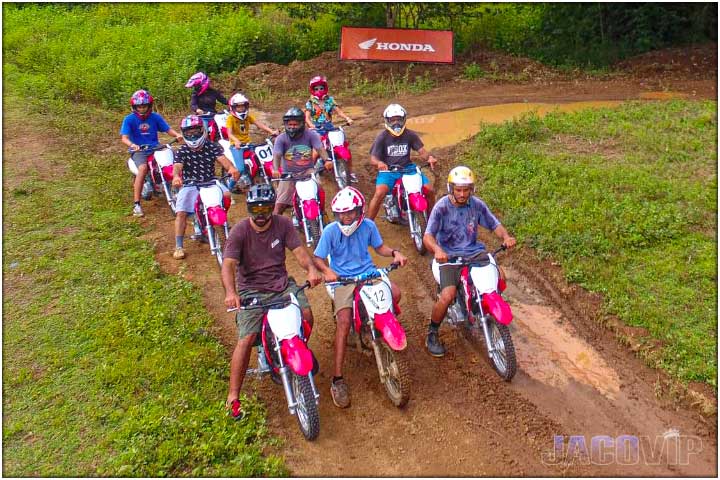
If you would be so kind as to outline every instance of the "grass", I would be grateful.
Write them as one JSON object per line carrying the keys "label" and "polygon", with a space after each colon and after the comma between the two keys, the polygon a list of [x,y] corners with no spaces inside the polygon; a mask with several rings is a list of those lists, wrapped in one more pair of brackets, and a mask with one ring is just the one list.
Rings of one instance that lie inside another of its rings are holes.
{"label": "grass", "polygon": [[662,368],[683,382],[698,381],[717,386],[717,102],[670,101],[666,102],[630,103],[616,109],[587,110],[570,114],[551,114],[541,119],[533,115],[497,126],[486,126],[476,138],[474,146],[462,160],[481,174],[480,196],[503,215],[504,222],[524,244],[534,247],[540,256],[551,257],[562,265],[568,280],[603,295],[605,312],[616,315],[628,325],[645,328],[661,347],[647,350],[645,356],[651,365]]}
{"label": "grass", "polygon": [[[21,160],[17,151],[5,150],[5,185],[14,185],[4,192],[3,295],[3,474],[11,477],[34,476],[276,476],[288,474],[279,457],[263,456],[263,449],[278,442],[269,437],[261,404],[253,398],[245,401],[252,414],[242,425],[228,420],[224,412],[229,358],[220,344],[206,332],[212,321],[204,307],[200,291],[180,277],[162,274],[149,242],[140,239],[146,229],[128,217],[129,184],[122,154],[99,153],[95,143],[117,129],[121,117],[88,107],[66,105],[64,115],[34,113],[23,100],[4,95],[5,124],[25,125],[23,132],[40,131],[62,142],[42,153],[45,165],[63,164],[65,174],[25,168],[21,179],[10,166]],[[62,141],[60,131],[74,131],[73,144]],[[6,92],[18,90],[6,83]]]}

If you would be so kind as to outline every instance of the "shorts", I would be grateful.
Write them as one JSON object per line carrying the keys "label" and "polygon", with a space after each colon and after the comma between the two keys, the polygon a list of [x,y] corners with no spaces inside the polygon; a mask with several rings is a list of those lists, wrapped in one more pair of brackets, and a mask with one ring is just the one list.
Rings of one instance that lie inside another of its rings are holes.
{"label": "shorts", "polygon": [[[199,188],[192,186],[184,186],[178,191],[176,202],[176,211],[190,213],[194,213],[194,206],[199,194]],[[225,185],[216,180],[216,184],[220,187],[224,194],[229,191]]]}
{"label": "shorts", "polygon": [[[239,310],[236,314],[236,322],[238,333],[238,338],[241,339],[253,334],[260,334],[262,327],[262,321],[265,311],[261,309],[255,309],[253,310]],[[293,277],[288,277],[288,285],[284,291],[280,292],[275,292],[261,291],[250,289],[244,289],[238,292],[241,299],[248,297],[258,297],[261,302],[268,302],[290,294],[295,292],[298,287]],[[310,306],[304,291],[300,291],[296,296],[301,309],[309,309]]]}
{"label": "shorts", "polygon": [[232,144],[229,149],[233,158],[231,159],[233,164],[238,170],[241,174],[245,172],[246,167],[243,156],[244,156],[244,151],[248,149],[245,147],[238,149]]}
{"label": "shorts", "polygon": [[353,309],[354,297],[354,293],[356,285],[354,284],[338,285],[332,289],[332,294],[328,292],[333,301],[334,312],[335,316],[341,310],[347,308]]}
{"label": "shorts", "polygon": [[[286,205],[293,205],[293,198],[295,194],[295,181],[289,180],[284,180],[279,182],[276,191],[276,203]],[[312,173],[313,169],[312,167],[303,173]]]}
{"label": "shorts", "polygon": [[[461,265],[457,266],[451,265],[446,265],[442,266],[439,266],[439,282],[441,290],[447,287],[456,287],[460,282],[460,277],[463,266]],[[488,258],[486,252],[483,251],[471,257],[472,260],[476,260],[480,263],[488,263]]]}
{"label": "shorts", "polygon": [[[386,185],[389,191],[391,191],[395,184],[395,182],[401,178],[404,172],[399,172],[379,171],[376,180],[376,186],[382,185]],[[422,184],[425,185],[429,183],[429,179],[421,172]],[[408,167],[409,167],[415,164],[409,164]]]}
{"label": "shorts", "polygon": [[149,156],[155,152],[149,151],[138,151],[131,153],[131,157],[136,167],[140,167],[142,165],[147,165]]}

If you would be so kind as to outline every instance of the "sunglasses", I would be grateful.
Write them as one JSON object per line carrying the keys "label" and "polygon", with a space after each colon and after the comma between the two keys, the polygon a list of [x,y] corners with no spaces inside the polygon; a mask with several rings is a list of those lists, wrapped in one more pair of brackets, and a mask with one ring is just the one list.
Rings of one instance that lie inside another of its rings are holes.
{"label": "sunglasses", "polygon": [[313,86],[313,91],[324,91],[325,89],[325,87],[323,86],[315,86],[314,88]]}
{"label": "sunglasses", "polygon": [[268,216],[272,213],[273,209],[273,205],[254,205],[249,208],[250,213],[255,216],[259,215]]}

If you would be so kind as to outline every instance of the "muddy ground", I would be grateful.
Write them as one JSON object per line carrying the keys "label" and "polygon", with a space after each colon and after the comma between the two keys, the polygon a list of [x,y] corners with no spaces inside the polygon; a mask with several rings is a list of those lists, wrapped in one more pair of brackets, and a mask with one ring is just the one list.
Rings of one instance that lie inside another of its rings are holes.
{"label": "muddy ground", "polygon": [[[512,329],[520,369],[511,383],[502,382],[485,360],[486,354],[445,324],[440,335],[450,352],[442,359],[431,358],[424,349],[424,338],[434,291],[428,256],[421,257],[414,251],[406,228],[377,219],[385,244],[401,249],[410,259],[409,266],[390,275],[403,292],[401,319],[410,339],[405,355],[411,367],[412,397],[407,407],[398,410],[387,400],[372,357],[350,349],[343,372],[351,387],[352,407],[342,410],[335,407],[330,398],[334,325],[328,297],[322,287],[308,292],[317,324],[310,343],[322,367],[316,381],[320,390],[321,435],[314,443],[305,441],[287,410],[282,390],[267,379],[248,379],[243,388],[245,395],[257,394],[267,407],[271,431],[285,442],[273,452],[284,456],[293,476],[717,476],[716,393],[707,385],[698,385],[688,393],[677,389],[663,373],[648,368],[633,354],[634,337],[641,334],[599,314],[602,299],[564,282],[561,270],[550,262],[538,260],[528,246],[500,257],[510,277],[508,296],[516,317]],[[511,82],[457,80],[463,66],[416,66],[412,73],[430,72],[444,81],[440,87],[423,94],[403,94],[396,100],[415,116],[479,106],[518,102],[555,102],[638,99],[641,93],[671,91],[699,99],[717,99],[717,45],[654,52],[625,62],[603,78],[591,78],[575,73],[560,73],[531,61],[482,51],[468,61],[516,74]],[[149,237],[155,243],[158,261],[169,274],[180,274],[203,288],[206,305],[216,323],[213,332],[231,352],[236,336],[233,315],[225,312],[219,272],[205,245],[186,240],[186,260],[173,261],[172,219],[161,198],[147,204],[145,217],[139,221],[152,227]],[[323,72],[334,86],[352,74],[374,80],[405,71],[403,65],[338,61],[334,52],[313,60],[285,66],[266,64],[245,68],[225,89],[255,81],[271,87],[277,96],[252,108],[272,113],[263,116],[270,123],[277,126],[283,110],[304,100],[283,94],[304,85],[311,76]],[[636,435],[644,446],[637,461],[621,462],[611,455],[590,464],[583,461],[555,462],[552,457],[554,436],[583,435],[588,447],[594,435]],[[347,130],[362,192],[371,193],[375,175],[367,160],[370,143],[382,127],[381,112],[389,101],[337,98],[352,112],[356,123]],[[433,151],[441,166],[432,180],[439,192],[461,144]],[[240,195],[229,213],[233,224],[247,214]],[[298,279],[305,277],[291,255],[288,270]],[[338,189],[327,179],[323,182],[329,198]],[[648,454],[654,441],[656,457]]]}

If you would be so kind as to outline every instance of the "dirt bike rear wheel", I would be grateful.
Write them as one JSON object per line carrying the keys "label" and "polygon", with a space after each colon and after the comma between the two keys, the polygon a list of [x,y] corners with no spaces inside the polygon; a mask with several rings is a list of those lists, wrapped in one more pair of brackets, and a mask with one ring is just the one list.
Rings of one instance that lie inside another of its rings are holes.
{"label": "dirt bike rear wheel", "polygon": [[427,216],[426,212],[411,211],[407,212],[413,217],[413,222],[418,228],[418,232],[411,235],[414,244],[416,249],[420,255],[424,255],[426,252],[426,248],[423,243],[423,235],[424,235],[427,223]]}
{"label": "dirt bike rear wheel", "polygon": [[378,341],[378,347],[380,350],[380,357],[382,364],[380,368],[386,372],[387,376],[384,383],[387,395],[391,401],[396,407],[400,408],[406,405],[410,398],[410,382],[409,368],[403,353],[392,350],[384,341]]}
{"label": "dirt bike rear wheel", "polygon": [[312,220],[308,220],[308,230],[311,237],[311,244],[313,252],[317,248],[320,238],[320,222],[319,218]]}
{"label": "dirt bike rear wheel", "polygon": [[318,406],[314,397],[310,380],[308,376],[300,376],[291,372],[291,387],[297,403],[295,415],[300,429],[302,433],[307,440],[313,440],[318,437],[320,429],[320,423]]}
{"label": "dirt bike rear wheel", "polygon": [[494,317],[490,316],[488,322],[488,326],[491,343],[496,350],[489,358],[491,364],[493,368],[502,379],[508,382],[513,378],[517,370],[517,361],[511,334],[508,326],[498,322]]}
{"label": "dirt bike rear wheel", "polygon": [[347,171],[347,166],[345,160],[341,159],[336,159],[336,169],[335,173],[336,181],[340,190],[348,186],[349,182]]}

